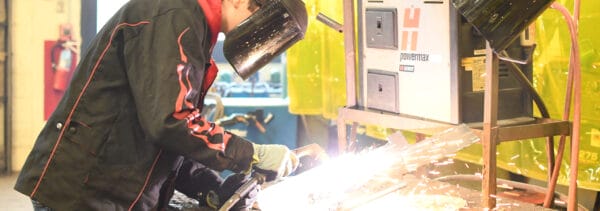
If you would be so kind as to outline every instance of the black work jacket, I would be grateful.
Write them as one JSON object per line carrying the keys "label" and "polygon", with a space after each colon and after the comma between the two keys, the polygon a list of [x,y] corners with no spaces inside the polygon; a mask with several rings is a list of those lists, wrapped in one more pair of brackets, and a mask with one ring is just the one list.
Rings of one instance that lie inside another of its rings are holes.
{"label": "black work jacket", "polygon": [[93,40],[88,51],[84,53],[71,82],[62,99],[39,135],[20,173],[15,189],[56,210],[151,210],[157,207],[160,190],[170,190],[165,184],[181,164],[184,158],[190,159],[216,170],[228,169],[237,172],[250,169],[253,151],[251,143],[225,131],[220,127],[206,121],[199,113],[205,93],[201,89],[210,58],[211,34],[203,11],[196,0],[131,0],[114,15]]}

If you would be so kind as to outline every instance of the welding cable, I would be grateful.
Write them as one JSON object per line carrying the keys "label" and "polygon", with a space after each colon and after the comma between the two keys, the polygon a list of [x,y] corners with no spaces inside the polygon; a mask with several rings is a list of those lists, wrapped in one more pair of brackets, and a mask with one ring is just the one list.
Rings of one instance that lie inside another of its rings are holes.
{"label": "welding cable", "polygon": [[[578,42],[578,24],[580,16],[580,0],[575,0],[574,3],[573,29],[571,31],[571,37],[573,57],[574,81],[574,111],[573,118],[574,124],[573,128],[572,141],[571,150],[572,148],[571,157],[571,176],[576,179],[570,181],[569,190],[569,202],[577,202],[577,186],[578,164],[579,152],[580,136],[581,108],[581,71],[580,50]],[[571,203],[568,208],[572,208],[569,210],[574,210],[576,206]]]}
{"label": "welding cable", "polygon": [[[574,108],[573,125],[571,136],[571,151],[569,181],[569,185],[567,210],[574,211],[577,206],[577,183],[580,130],[581,114],[581,75],[578,39],[578,24],[580,4],[580,0],[575,0],[574,7],[574,16],[570,15],[568,10],[564,6],[557,2],[552,3],[551,8],[558,10],[563,16],[567,23],[571,39],[571,51],[569,69],[567,83],[567,91],[565,105],[565,111],[563,114],[563,120],[568,120],[570,111],[571,99],[571,94],[575,95],[573,104]],[[551,195],[555,188],[557,179],[559,174],[559,169],[560,165],[556,164],[551,179],[549,183],[548,193],[544,202],[544,207],[549,207],[552,201],[551,199]],[[565,138],[561,137],[561,141],[559,144],[559,150],[557,156],[561,158],[564,152]]]}
{"label": "welding cable", "polygon": [[[571,108],[570,108],[573,90],[575,74],[576,74],[575,68],[579,68],[578,60],[578,54],[575,50],[576,47],[578,52],[578,48],[576,34],[577,26],[573,24],[573,20],[566,9],[560,4],[553,3],[552,8],[559,10],[563,15],[569,26],[569,31],[570,29],[572,43],[570,60],[568,76],[567,81],[567,90],[565,98],[565,104],[563,114],[563,120],[568,120],[569,118]],[[549,184],[549,191],[555,189],[560,170],[560,165],[557,165],[552,173],[551,181],[550,179]],[[566,140],[566,136],[561,136],[558,149],[557,160],[561,160],[563,156],[564,152],[565,144]],[[549,192],[546,196],[546,198],[544,202],[544,206],[547,207],[551,206],[551,193]],[[571,204],[577,201],[575,194],[574,199],[569,200]],[[571,135],[572,143],[574,138],[579,136],[575,136],[575,131]],[[573,131],[579,124],[574,124]],[[575,146],[572,145],[571,149],[575,149]],[[570,180],[576,182],[577,179],[575,175],[575,180]],[[577,169],[576,165],[573,169]],[[569,194],[570,198],[573,195]],[[576,183],[575,185],[575,192],[576,190]],[[576,148],[579,149],[578,145]]]}
{"label": "welding cable", "polygon": [[[513,73],[520,84],[529,91],[532,96],[533,100],[536,104],[543,118],[550,118],[550,115],[546,106],[542,98],[519,66],[513,62],[509,62],[509,70]],[[505,57],[509,57],[508,56],[507,52],[502,50],[501,55]],[[533,48],[532,51],[534,50]]]}
{"label": "welding cable", "polygon": [[[550,115],[546,106],[542,98],[519,66],[513,62],[509,62],[508,69],[511,71],[521,85],[528,90],[543,118],[550,118]],[[555,165],[556,160],[554,154],[554,137],[549,135],[546,139],[546,145],[548,165],[549,170],[548,177],[549,180],[551,178],[553,169]],[[502,51],[499,55],[505,58],[510,57],[506,51]],[[531,49],[532,55],[535,49],[535,44]],[[527,59],[528,61],[531,59]]]}

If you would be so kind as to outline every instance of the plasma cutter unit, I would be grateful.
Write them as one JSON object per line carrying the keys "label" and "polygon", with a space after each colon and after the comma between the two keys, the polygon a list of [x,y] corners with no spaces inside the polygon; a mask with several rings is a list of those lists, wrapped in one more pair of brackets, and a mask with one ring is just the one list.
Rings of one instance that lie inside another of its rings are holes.
{"label": "plasma cutter unit", "polygon": [[[485,74],[485,54],[486,42],[483,36],[464,19],[449,0],[358,0],[358,37],[359,61],[358,82],[358,107],[395,114],[455,124],[460,123],[476,123],[483,121],[483,101]],[[520,122],[532,120],[532,98],[508,69],[508,63],[501,61],[499,67],[498,120],[507,120]],[[529,30],[525,30],[518,39],[511,43],[506,49],[511,58],[522,60],[529,58],[534,49],[533,36]],[[532,73],[532,63],[528,62],[519,66],[531,81]]]}

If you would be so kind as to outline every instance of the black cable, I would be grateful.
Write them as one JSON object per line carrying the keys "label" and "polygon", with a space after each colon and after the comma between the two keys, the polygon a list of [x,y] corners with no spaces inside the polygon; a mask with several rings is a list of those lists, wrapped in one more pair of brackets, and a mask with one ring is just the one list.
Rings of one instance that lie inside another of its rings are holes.
{"label": "black cable", "polygon": [[[550,115],[545,104],[543,100],[537,91],[518,65],[512,62],[507,62],[509,63],[508,68],[522,86],[528,90],[531,95],[543,118],[550,118]],[[561,161],[555,161],[554,148],[554,138],[555,137],[551,136],[546,137],[547,142],[548,164],[549,165],[548,170],[549,175],[548,180],[550,182],[552,177],[552,173],[554,169],[555,163]],[[509,57],[507,51],[502,51],[500,56]],[[535,44],[531,51],[531,55],[535,48]]]}
{"label": "black cable", "polygon": [[[531,95],[543,118],[550,118],[550,115],[546,106],[543,100],[537,91],[526,76],[518,65],[511,62],[507,62],[509,63],[508,68],[522,86],[528,90]],[[554,138],[549,135],[548,140],[551,144],[551,146],[554,146]],[[506,51],[501,51],[501,55],[505,57],[509,57]],[[553,163],[554,158],[554,154],[552,149],[552,154],[551,159]],[[532,53],[535,47],[534,45],[531,50]]]}
{"label": "black cable", "polygon": [[[512,62],[507,62],[511,65],[508,66],[511,72],[522,86],[528,90],[531,95],[543,118],[550,118],[550,115],[544,102],[542,98],[518,65]],[[550,174],[555,163],[554,146],[554,136],[548,136],[547,138],[548,148],[549,170]],[[501,55],[505,57],[509,57],[507,51],[502,51]],[[535,48],[535,44],[531,51],[531,55]]]}
{"label": "black cable", "polygon": [[[546,106],[543,100],[539,94],[535,89],[527,77],[523,72],[520,67],[516,64],[511,62],[507,62],[511,65],[509,65],[509,69],[513,73],[520,84],[529,91],[532,96],[533,100],[536,104],[543,118],[550,118],[550,116]],[[508,55],[505,50],[500,53],[504,57],[508,57]],[[530,50],[533,52],[534,49]]]}

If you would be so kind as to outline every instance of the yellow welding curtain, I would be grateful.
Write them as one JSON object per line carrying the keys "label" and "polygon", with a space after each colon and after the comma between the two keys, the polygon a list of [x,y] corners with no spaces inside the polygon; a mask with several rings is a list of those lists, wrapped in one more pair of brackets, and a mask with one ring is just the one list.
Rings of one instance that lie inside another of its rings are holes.
{"label": "yellow welding curtain", "polygon": [[304,40],[300,41],[287,51],[287,66],[288,94],[290,101],[289,109],[291,113],[298,114],[320,115],[331,119],[337,117],[337,109],[345,105],[346,101],[346,82],[345,73],[344,40],[343,34],[327,26],[316,19],[317,15],[321,13],[333,19],[343,25],[343,5],[341,1],[305,0],[308,12],[308,28]]}
{"label": "yellow welding curtain", "polygon": [[[314,114],[332,118],[336,117],[338,108],[345,105],[345,65],[342,34],[317,21],[316,17],[319,12],[331,17],[341,23],[343,19],[343,4],[339,1],[328,1],[306,0],[309,18],[309,25],[305,39],[287,51],[288,91],[290,99],[290,112],[297,114]],[[579,42],[581,50],[582,82],[582,112],[578,184],[583,188],[600,191],[600,39],[597,39],[598,33],[597,24],[600,20],[600,1],[582,1],[579,25]],[[548,8],[536,22],[536,31],[537,46],[534,56],[534,85],[544,100],[553,119],[561,119],[563,111],[570,45],[570,38],[565,20],[558,11]],[[498,145],[498,167],[529,177],[545,181],[547,177],[547,164],[544,137],[539,139],[504,143]],[[477,144],[462,151],[456,155],[459,159],[481,164],[481,145]],[[567,143],[565,155],[562,161],[561,174],[558,183],[568,185],[569,153],[570,147]],[[386,137],[390,130],[369,126],[366,133],[376,137]],[[558,0],[568,8],[573,8],[573,0]],[[554,141],[558,144],[558,138]]]}
{"label": "yellow welding curtain", "polygon": [[[581,12],[579,26],[579,43],[581,51],[582,87],[582,117],[581,126],[578,183],[580,187],[600,192],[600,39],[598,39],[598,23],[600,19],[600,1],[581,1]],[[557,10],[549,8],[536,20],[536,31],[537,47],[534,57],[534,72],[533,83],[545,102],[550,114],[553,119],[561,119],[563,114],[568,67],[571,42],[566,22]],[[520,142],[511,142],[503,143],[498,146],[498,166],[507,170],[540,180],[547,180],[547,163],[544,138]],[[459,153],[459,158],[474,162],[481,163],[481,145],[475,145]],[[564,185],[568,184],[568,174],[570,161],[569,144],[567,144],[565,155],[562,161],[561,174],[559,178],[559,183]],[[561,0],[560,3],[571,9],[573,8],[573,0]],[[558,144],[558,138],[554,141]]]}

